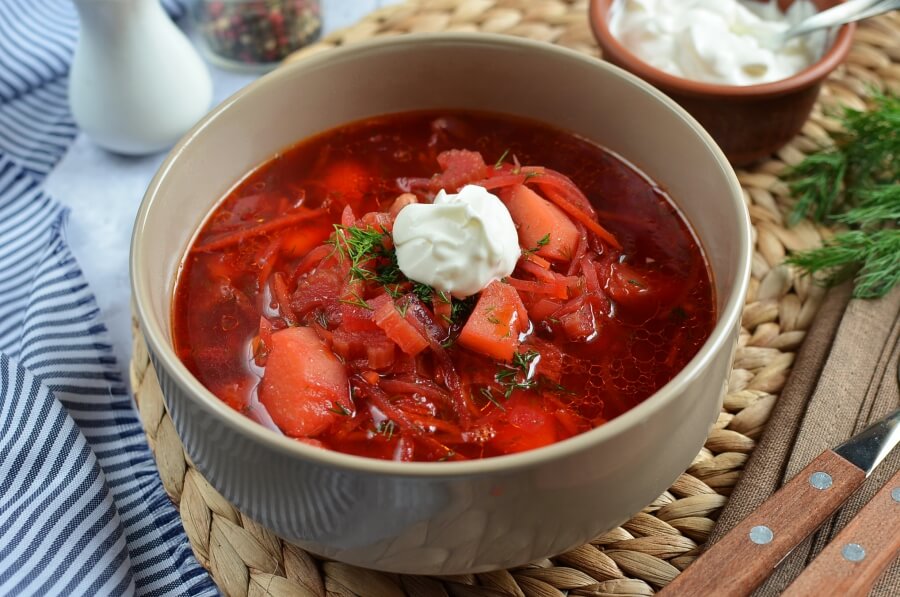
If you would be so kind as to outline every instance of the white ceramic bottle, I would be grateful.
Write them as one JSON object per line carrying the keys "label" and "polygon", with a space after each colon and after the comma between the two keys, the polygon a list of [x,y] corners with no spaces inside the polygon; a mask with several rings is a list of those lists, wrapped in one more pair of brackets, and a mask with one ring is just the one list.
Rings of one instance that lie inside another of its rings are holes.
{"label": "white ceramic bottle", "polygon": [[99,145],[114,152],[129,154],[147,154],[169,148],[207,112],[212,99],[212,82],[206,66],[189,41],[165,13],[158,0],[75,0],[81,24],[81,30],[70,74],[69,95],[72,112],[78,126]]}

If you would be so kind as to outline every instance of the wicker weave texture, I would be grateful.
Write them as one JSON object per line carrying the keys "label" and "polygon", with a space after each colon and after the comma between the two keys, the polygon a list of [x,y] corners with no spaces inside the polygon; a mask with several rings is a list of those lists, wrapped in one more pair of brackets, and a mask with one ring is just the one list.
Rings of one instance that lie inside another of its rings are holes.
{"label": "wicker weave texture", "polygon": [[[778,173],[831,141],[841,127],[833,115],[842,105],[863,110],[872,89],[900,92],[900,16],[896,13],[868,21],[859,28],[848,62],[831,76],[811,117],[800,135],[764,164],[738,173],[754,228],[752,278],[742,321],[742,330],[723,410],[705,445],[692,464],[669,489],[627,523],[568,553],[514,570],[446,578],[436,578],[383,574],[333,562],[322,562],[241,514],[218,493],[190,463],[169,417],[139,329],[135,328],[131,379],[142,420],[166,490],[178,507],[194,552],[226,595],[286,595],[390,597],[415,596],[562,596],[647,596],[668,583],[696,558],[750,455],[784,384],[796,352],[821,303],[824,291],[781,262],[789,252],[818,246],[831,232],[806,221],[788,229],[784,219],[794,202]],[[600,55],[587,25],[587,2],[583,0],[413,0],[378,11],[352,27],[334,33],[288,60],[369,38],[415,32],[482,31],[509,34],[560,44],[594,56]]]}

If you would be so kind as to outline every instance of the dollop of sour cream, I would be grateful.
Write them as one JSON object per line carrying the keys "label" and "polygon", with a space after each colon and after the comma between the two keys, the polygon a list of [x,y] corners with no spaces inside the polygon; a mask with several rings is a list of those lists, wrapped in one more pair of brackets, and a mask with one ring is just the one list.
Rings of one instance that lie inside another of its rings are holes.
{"label": "dollop of sour cream", "polygon": [[432,286],[457,298],[464,298],[479,292],[492,282],[511,274],[521,254],[516,227],[508,210],[499,198],[480,186],[466,185],[456,194],[448,194],[442,189],[436,196],[432,204],[417,203],[408,205],[399,212],[394,223],[393,236],[399,268],[409,279]]}
{"label": "dollop of sour cream", "polygon": [[612,33],[622,44],[648,64],[673,75],[702,82],[741,86],[772,82],[792,76],[818,60],[825,48],[826,34],[822,32],[793,39],[782,45],[775,43],[778,34],[817,11],[810,0],[797,0],[785,14],[780,11],[775,0],[760,2],[750,0],[618,0],[611,9],[609,26]]}

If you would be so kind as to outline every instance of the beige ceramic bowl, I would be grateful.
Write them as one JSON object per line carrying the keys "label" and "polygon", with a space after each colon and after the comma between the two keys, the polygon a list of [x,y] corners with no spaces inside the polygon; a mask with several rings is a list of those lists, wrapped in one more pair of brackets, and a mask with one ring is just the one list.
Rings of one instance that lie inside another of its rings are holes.
{"label": "beige ceramic bowl", "polygon": [[[725,158],[709,136],[680,107],[640,80],[608,64],[554,46],[508,37],[458,34],[391,38],[316,55],[268,75],[217,107],[170,153],[148,189],[136,221],[131,254],[132,284],[137,312],[172,419],[190,457],[215,488],[248,515],[315,554],[362,566],[403,573],[444,574],[475,572],[514,566],[568,550],[627,520],[667,488],[695,457],[718,413],[739,329],[739,318],[749,276],[750,228],[739,185]],[[511,456],[459,463],[401,463],[373,460],[317,449],[278,435],[235,412],[204,388],[178,360],[172,348],[170,317],[174,280],[184,253],[203,218],[232,185],[279,150],[313,134],[365,117],[400,111],[445,107],[489,110],[538,119],[596,141],[618,152],[669,189],[701,239],[714,269],[719,321],[705,346],[676,378],[639,406],[598,429],[545,448]]]}

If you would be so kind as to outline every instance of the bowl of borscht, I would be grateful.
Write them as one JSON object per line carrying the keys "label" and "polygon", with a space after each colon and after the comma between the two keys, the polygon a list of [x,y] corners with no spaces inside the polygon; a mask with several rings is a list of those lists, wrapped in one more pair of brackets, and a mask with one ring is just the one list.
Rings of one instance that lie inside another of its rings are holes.
{"label": "bowl of borscht", "polygon": [[517,566],[570,550],[628,519],[664,491],[690,464],[717,418],[739,331],[752,251],[749,220],[737,179],[717,145],[687,113],[652,87],[614,66],[559,47],[505,36],[441,34],[384,39],[317,54],[269,74],[219,105],[172,150],[153,180],[139,209],[132,243],[131,276],[136,313],[175,428],[195,466],[222,495],[255,520],[320,557],[397,573],[462,574]]}

